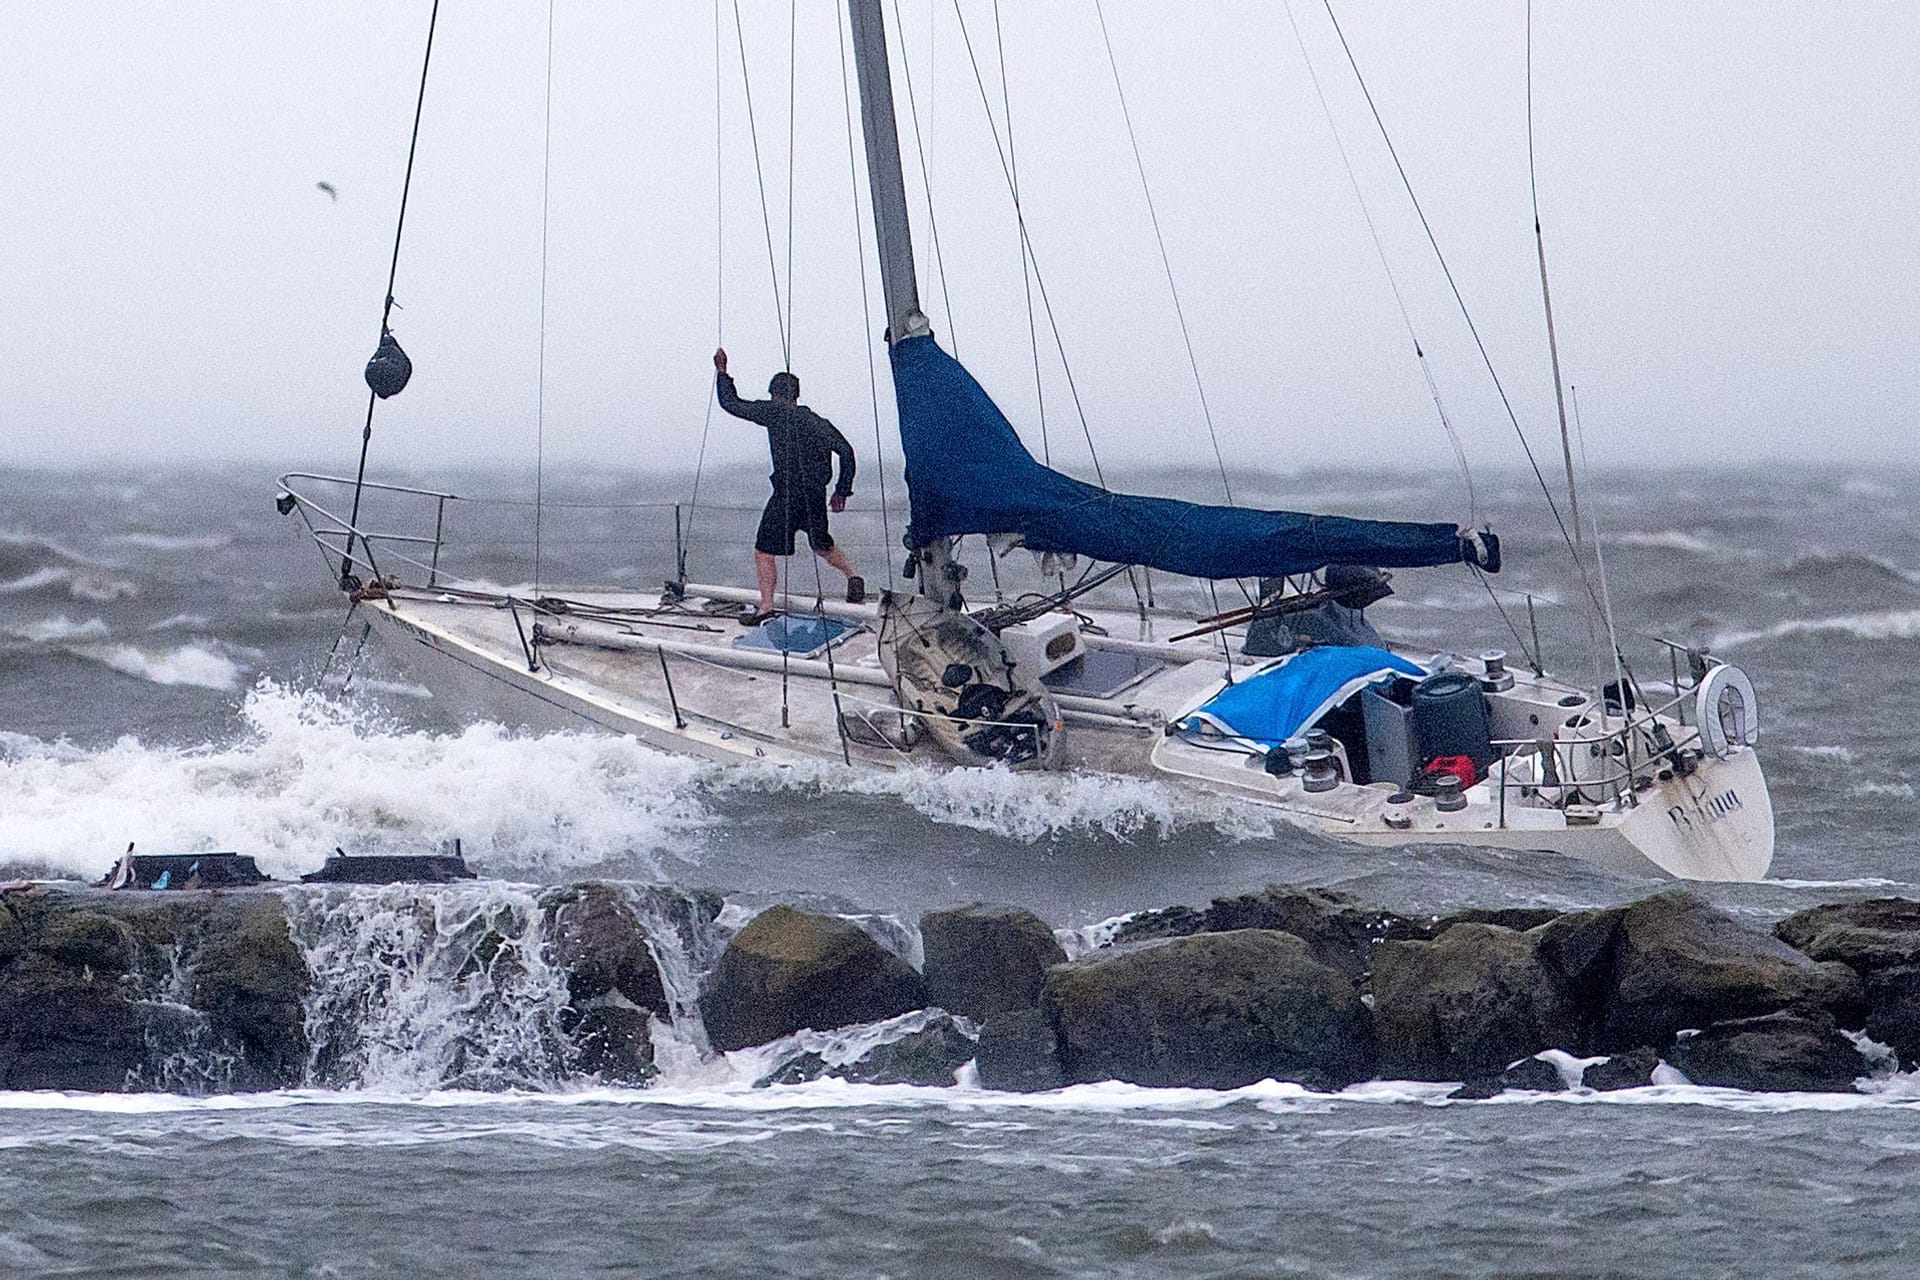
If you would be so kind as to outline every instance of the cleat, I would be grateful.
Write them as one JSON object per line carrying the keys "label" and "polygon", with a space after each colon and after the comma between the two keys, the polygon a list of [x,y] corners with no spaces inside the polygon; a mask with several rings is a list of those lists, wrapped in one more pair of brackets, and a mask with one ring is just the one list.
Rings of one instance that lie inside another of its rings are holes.
{"label": "cleat", "polygon": [[857,575],[850,575],[847,581],[846,594],[845,599],[848,604],[863,604],[866,599],[866,585],[863,578]]}

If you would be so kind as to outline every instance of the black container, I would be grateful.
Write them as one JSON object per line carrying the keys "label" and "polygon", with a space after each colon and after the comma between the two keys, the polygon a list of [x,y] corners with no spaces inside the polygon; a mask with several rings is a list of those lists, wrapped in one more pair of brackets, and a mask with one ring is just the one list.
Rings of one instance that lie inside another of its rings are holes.
{"label": "black container", "polygon": [[1483,776],[1495,757],[1491,741],[1491,729],[1486,701],[1478,679],[1462,671],[1449,671],[1427,677],[1412,690],[1411,722],[1422,761],[1444,757],[1463,756],[1471,759],[1478,774]]}

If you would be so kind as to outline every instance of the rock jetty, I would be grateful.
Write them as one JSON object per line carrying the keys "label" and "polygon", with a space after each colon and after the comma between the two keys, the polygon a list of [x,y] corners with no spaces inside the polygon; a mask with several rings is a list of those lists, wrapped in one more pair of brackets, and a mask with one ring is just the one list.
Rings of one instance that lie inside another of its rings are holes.
{"label": "rock jetty", "polygon": [[[641,1086],[656,1077],[655,1040],[668,1028],[696,1054],[759,1053],[765,1085],[822,1078],[1031,1091],[1106,1080],[1223,1089],[1274,1078],[1328,1091],[1375,1078],[1454,1083],[1464,1099],[1515,1089],[1626,1089],[1668,1079],[1750,1090],[1853,1090],[1870,1075],[1920,1066],[1920,901],[1885,899],[1825,904],[1760,929],[1676,888],[1624,906],[1574,911],[1503,907],[1428,918],[1395,914],[1331,890],[1277,886],[1196,906],[1147,909],[1103,930],[1094,947],[1015,906],[976,903],[923,915],[912,960],[852,919],[778,904],[749,915],[714,894],[680,895],[665,912],[638,886],[586,883],[538,891],[513,910],[450,912],[435,894],[486,894],[485,886],[382,892],[391,922],[340,941],[312,925],[368,901],[318,889],[119,893],[18,886],[0,895],[0,1089],[222,1091],[355,1082],[346,1031],[327,1023],[439,981],[472,1028],[445,1052],[447,1084],[502,1079],[466,1069],[486,1052],[488,1002],[514,1005],[517,1081],[554,1086],[587,1079]],[[365,998],[327,998],[349,945]],[[461,950],[438,971],[412,953],[458,933]]]}

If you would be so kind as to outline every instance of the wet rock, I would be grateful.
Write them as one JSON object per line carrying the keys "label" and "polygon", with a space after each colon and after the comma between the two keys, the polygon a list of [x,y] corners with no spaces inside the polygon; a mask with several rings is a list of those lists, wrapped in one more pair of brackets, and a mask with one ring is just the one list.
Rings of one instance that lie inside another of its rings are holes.
{"label": "wet rock", "polygon": [[1530,1057],[1513,1064],[1499,1074],[1470,1079],[1447,1096],[1452,1100],[1485,1100],[1510,1090],[1522,1090],[1538,1092],[1561,1092],[1567,1089],[1565,1077],[1554,1064],[1537,1057]]}
{"label": "wet rock", "polygon": [[928,913],[920,921],[924,955],[923,971],[931,1004],[977,1020],[1004,1010],[1036,1007],[1049,965],[1064,963],[1067,958],[1050,928],[1033,913],[1019,908],[976,904],[962,908]]}
{"label": "wet rock", "polygon": [[1596,1049],[1602,1052],[1668,1043],[1679,1030],[1793,1009],[1819,1011],[1856,1026],[1864,1010],[1864,992],[1858,977],[1845,965],[1815,962],[1772,935],[1749,928],[1683,890],[1672,890],[1619,909],[1618,932],[1613,944],[1611,989]]}
{"label": "wet rock", "polygon": [[1382,943],[1375,956],[1373,1013],[1384,1076],[1423,1080],[1469,1080],[1497,1076],[1505,1065],[1548,1048],[1577,1049],[1581,1035],[1581,1011],[1539,956],[1540,938],[1490,924],[1466,923],[1450,928],[1430,942],[1404,941]]}
{"label": "wet rock", "polygon": [[754,1082],[755,1088],[806,1083],[826,1077],[831,1073],[832,1069],[823,1056],[815,1052],[805,1052],[785,1063],[767,1076]]}
{"label": "wet rock", "polygon": [[1909,1069],[1920,1063],[1920,965],[1904,965],[1874,970],[1865,979],[1868,1007],[1863,1030],[1871,1038],[1890,1047],[1897,1055],[1902,1066]]}
{"label": "wet rock", "polygon": [[975,1057],[981,1086],[986,1089],[1019,1092],[1037,1092],[1060,1088],[1067,1082],[1059,1058],[1059,1042],[1050,1019],[1037,1008],[1001,1012],[988,1018],[981,1030]]}
{"label": "wet rock", "polygon": [[648,945],[646,932],[624,892],[618,886],[591,882],[558,891],[544,901],[550,916],[551,961],[566,971],[570,1002],[579,1008],[616,992],[634,1007],[668,1017],[668,1007],[659,970]]}
{"label": "wet rock", "polygon": [[301,1083],[308,1056],[304,1003],[311,979],[303,955],[291,939],[281,901],[275,896],[251,895],[227,899],[222,910],[211,914],[194,954],[188,1004],[207,1013],[210,1030],[218,1040],[238,1042],[243,1052],[232,1083],[237,1087],[266,1088],[289,1086]]}
{"label": "wet rock", "polygon": [[1314,960],[1305,941],[1289,934],[1267,930],[1237,930],[1109,948],[1050,970],[1041,1005],[1059,1038],[1061,1064],[1068,1081],[1123,1080],[1143,1085],[1231,1088],[1268,1078],[1296,1081],[1318,1088],[1339,1088],[1372,1075],[1375,1056],[1370,1018],[1351,977]]}
{"label": "wet rock", "polygon": [[804,1028],[830,1029],[897,1016],[927,1005],[925,981],[913,968],[855,926],[839,919],[777,906],[759,914],[733,938],[708,981],[699,1005],[711,1045],[722,1052],[768,1042]]}
{"label": "wet rock", "polygon": [[876,1046],[855,1061],[830,1070],[835,1077],[861,1083],[947,1086],[955,1084],[955,1071],[976,1055],[976,1042],[950,1017],[939,1017],[923,1028],[893,1041]]}
{"label": "wet rock", "polygon": [[97,974],[30,950],[0,968],[0,1088],[120,1091],[149,1061],[146,1033],[152,1009],[134,1003],[128,985],[116,977]]}
{"label": "wet rock", "polygon": [[1551,908],[1537,907],[1506,907],[1502,908],[1468,908],[1435,918],[1426,930],[1429,937],[1436,937],[1458,924],[1492,924],[1523,932],[1556,920],[1564,913]]}
{"label": "wet rock", "polygon": [[1613,1091],[1649,1085],[1661,1059],[1657,1050],[1644,1046],[1613,1055],[1600,1062],[1587,1066],[1582,1075],[1582,1086],[1598,1091]]}
{"label": "wet rock", "polygon": [[1135,942],[1192,935],[1207,930],[1205,911],[1188,906],[1177,905],[1169,907],[1140,911],[1127,918],[1115,931],[1108,945],[1120,945]]}
{"label": "wet rock", "polygon": [[1258,893],[1215,899],[1205,914],[1207,930],[1218,932],[1245,929],[1276,930],[1289,933],[1305,941],[1314,960],[1357,980],[1369,970],[1374,948],[1383,941],[1416,939],[1425,935],[1415,923],[1393,913],[1367,905],[1347,893],[1329,889],[1270,886]]}
{"label": "wet rock", "polygon": [[1817,960],[1840,960],[1862,969],[1920,962],[1920,901],[1902,898],[1882,898],[1817,906],[1781,920],[1774,928],[1775,937]]}
{"label": "wet rock", "polygon": [[281,899],[270,894],[115,895],[78,893],[10,897],[4,912],[18,932],[0,963],[0,1087],[115,1091],[130,1088],[218,1089],[274,1087],[301,1083],[307,1056],[303,1003],[309,978],[303,957],[289,939]]}
{"label": "wet rock", "polygon": [[570,1019],[571,1065],[575,1070],[610,1083],[625,1084],[644,1084],[657,1074],[647,1011],[609,1004],[592,1007]]}
{"label": "wet rock", "polygon": [[1867,1072],[1867,1064],[1852,1042],[1838,1032],[1831,1017],[1821,1012],[1807,1013],[1788,1011],[1757,1017],[1719,1022],[1696,1034],[1680,1038],[1666,1053],[1667,1061],[1695,1084],[1758,1091],[1853,1091],[1856,1079]]}

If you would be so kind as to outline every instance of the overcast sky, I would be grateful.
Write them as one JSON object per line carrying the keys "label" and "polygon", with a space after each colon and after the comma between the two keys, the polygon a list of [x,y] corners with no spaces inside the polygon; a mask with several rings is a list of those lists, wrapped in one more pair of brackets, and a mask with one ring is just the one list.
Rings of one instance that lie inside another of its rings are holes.
{"label": "overcast sky", "polygon": [[[428,2],[8,4],[0,38],[0,461],[165,458],[353,462],[429,7]],[[1920,404],[1912,328],[1920,311],[1920,7],[1910,3],[1539,3],[1533,19],[1538,174],[1563,357],[1596,462],[1775,457],[1905,460]],[[1113,43],[1209,400],[1230,464],[1288,469],[1327,461],[1452,466],[1407,335],[1282,4],[1106,2]],[[744,385],[757,389],[781,361],[730,3],[723,14],[718,125],[724,180],[716,192],[715,30],[711,5],[558,0],[553,51],[545,427],[548,456],[664,468],[690,466],[710,388],[708,355],[722,333]],[[532,462],[536,437],[547,6],[449,0],[441,14],[397,291],[396,331],[417,365],[413,385],[378,414],[375,463]],[[1013,133],[1028,223],[1093,436],[1111,467],[1210,462],[1203,421],[1090,0],[1022,0],[1002,6]],[[1515,405],[1538,448],[1558,450],[1528,203],[1523,2],[1336,4],[1336,12]],[[901,0],[894,68],[928,314],[1036,448],[1041,444],[1016,225],[951,0]],[[881,315],[862,325],[857,252],[870,254],[871,228],[854,217],[838,44],[841,4],[798,0],[792,280],[786,278],[788,4],[740,0],[782,288],[791,288],[804,397],[872,450],[867,363]],[[1292,4],[1445,402],[1477,464],[1515,466],[1519,450],[1317,0]],[[1057,462],[1084,475],[1087,452],[1042,321],[1047,431]],[[960,0],[998,116],[1000,85],[989,0]],[[936,271],[902,70],[912,72],[945,272]],[[714,457],[748,462],[765,449],[752,428],[718,419]]]}

